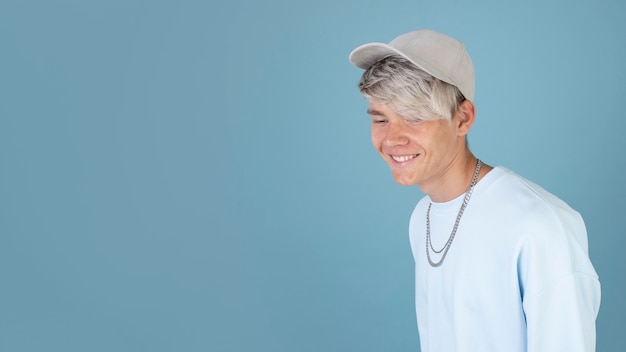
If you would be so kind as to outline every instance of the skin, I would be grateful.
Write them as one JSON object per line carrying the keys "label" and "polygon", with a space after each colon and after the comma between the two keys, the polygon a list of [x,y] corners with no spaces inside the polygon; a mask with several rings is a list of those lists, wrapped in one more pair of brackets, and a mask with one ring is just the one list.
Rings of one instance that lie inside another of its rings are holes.
{"label": "skin", "polygon": [[[460,104],[451,121],[444,120],[412,121],[395,112],[389,105],[370,102],[368,112],[372,119],[372,144],[389,166],[395,181],[400,184],[409,186],[416,185],[435,202],[445,202],[458,197],[466,191],[475,170],[477,160],[467,146],[466,137],[475,121],[475,107],[471,101],[467,100]],[[493,168],[483,163],[479,176],[479,180]]]}

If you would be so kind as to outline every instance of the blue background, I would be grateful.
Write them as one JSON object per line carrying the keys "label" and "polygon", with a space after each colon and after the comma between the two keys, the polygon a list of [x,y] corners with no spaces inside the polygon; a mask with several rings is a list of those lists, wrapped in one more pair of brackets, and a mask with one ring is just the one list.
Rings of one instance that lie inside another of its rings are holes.
{"label": "blue background", "polygon": [[242,1],[226,3],[187,0],[175,1],[29,1],[1,0],[0,17],[0,351],[419,351],[413,303],[413,265],[407,233],[409,215],[421,194],[419,189],[398,186],[371,146],[366,104],[356,88],[361,71],[348,63],[348,52],[367,41],[388,41],[402,33],[421,28],[433,28],[465,41],[477,71],[477,121],[469,137],[472,150],[487,163],[509,167],[564,199],[583,214],[588,227],[591,256],[603,284],[603,299],[598,321],[598,351],[620,351],[626,322],[625,159],[626,3],[616,0],[500,1],[493,0],[393,1]]}

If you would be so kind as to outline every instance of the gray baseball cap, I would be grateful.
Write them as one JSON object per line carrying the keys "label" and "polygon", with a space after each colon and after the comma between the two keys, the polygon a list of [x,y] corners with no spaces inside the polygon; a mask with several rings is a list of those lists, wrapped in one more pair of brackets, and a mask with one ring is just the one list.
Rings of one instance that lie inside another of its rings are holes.
{"label": "gray baseball cap", "polygon": [[402,56],[433,76],[458,88],[467,100],[474,100],[475,81],[473,63],[462,42],[441,33],[431,30],[420,30],[400,35],[387,44],[383,43],[370,43],[362,45],[353,50],[350,55],[350,62],[359,68],[366,69],[379,60],[392,55]]}

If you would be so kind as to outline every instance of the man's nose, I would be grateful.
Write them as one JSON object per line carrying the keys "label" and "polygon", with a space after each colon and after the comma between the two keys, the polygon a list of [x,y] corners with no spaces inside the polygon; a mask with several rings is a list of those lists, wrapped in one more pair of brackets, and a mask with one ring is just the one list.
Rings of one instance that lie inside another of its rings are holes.
{"label": "man's nose", "polygon": [[399,121],[394,121],[389,123],[387,131],[385,138],[385,143],[389,146],[395,146],[407,144],[409,140],[408,135],[405,124]]}

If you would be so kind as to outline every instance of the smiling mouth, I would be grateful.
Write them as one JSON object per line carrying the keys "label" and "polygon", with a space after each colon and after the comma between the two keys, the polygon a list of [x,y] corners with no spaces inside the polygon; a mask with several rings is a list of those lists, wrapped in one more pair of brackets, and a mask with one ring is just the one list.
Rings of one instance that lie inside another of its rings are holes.
{"label": "smiling mouth", "polygon": [[391,157],[392,159],[397,162],[401,163],[406,162],[417,157],[420,154],[417,154],[413,155],[395,156],[391,155]]}

